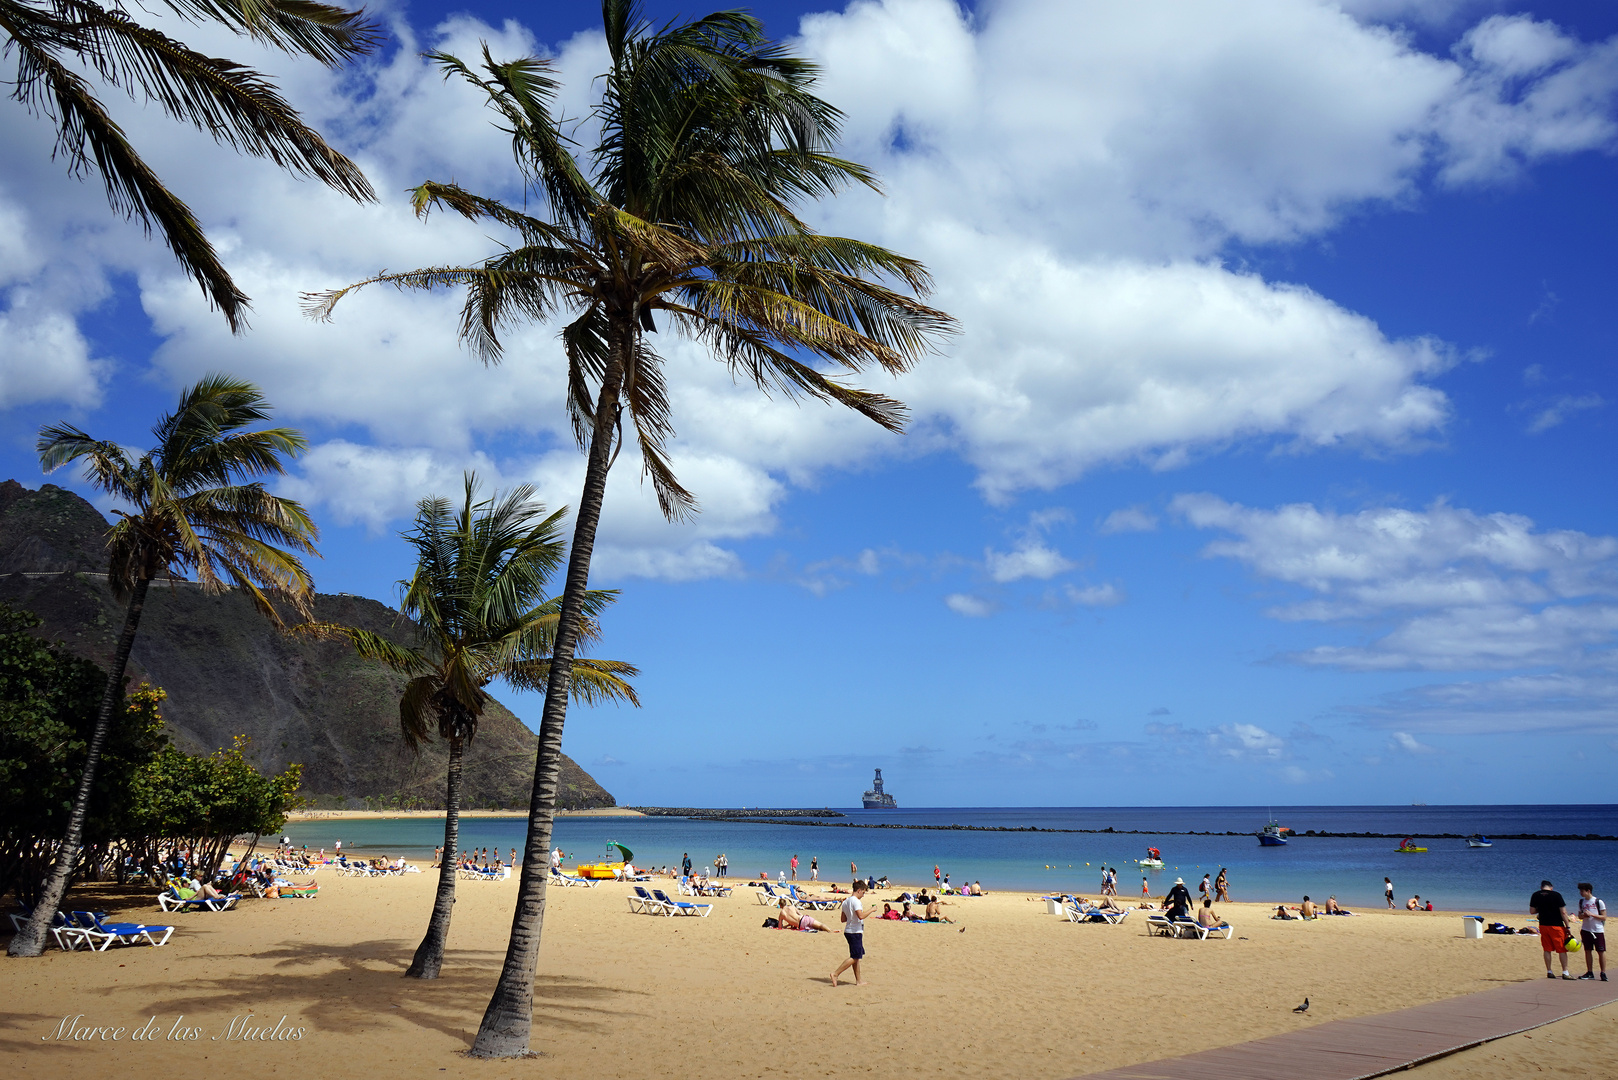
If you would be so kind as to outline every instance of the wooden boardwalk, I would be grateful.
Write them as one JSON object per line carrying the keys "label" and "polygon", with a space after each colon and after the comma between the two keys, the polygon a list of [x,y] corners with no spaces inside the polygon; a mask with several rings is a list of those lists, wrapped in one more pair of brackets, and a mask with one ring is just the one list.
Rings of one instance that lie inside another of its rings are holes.
{"label": "wooden boardwalk", "polygon": [[1082,1080],[1361,1080],[1379,1076],[1493,1040],[1526,1031],[1618,1000],[1618,983],[1552,981],[1540,978],[1380,1015],[1310,1024],[1297,1031],[1227,1047],[1086,1075]]}

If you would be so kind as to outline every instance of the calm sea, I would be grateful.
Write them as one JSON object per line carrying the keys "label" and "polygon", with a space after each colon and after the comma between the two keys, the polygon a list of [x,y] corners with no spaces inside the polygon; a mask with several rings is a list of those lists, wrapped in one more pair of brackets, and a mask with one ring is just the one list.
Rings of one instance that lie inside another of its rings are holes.
{"label": "calm sea", "polygon": [[[1397,854],[1397,840],[1299,837],[1283,848],[1261,848],[1253,834],[1271,815],[1300,834],[1310,829],[1338,832],[1618,835],[1618,805],[1524,806],[1068,808],[978,808],[847,811],[841,822],[1137,830],[1145,835],[863,829],[659,818],[561,818],[554,833],[570,864],[603,858],[609,839],[631,847],[638,866],[676,865],[687,851],[697,865],[710,866],[720,852],[728,854],[732,877],[776,876],[796,853],[805,879],[811,857],[818,857],[822,879],[847,880],[851,861],[866,873],[908,883],[931,881],[936,863],[956,881],[977,880],[987,888],[1096,893],[1103,864],[1118,868],[1121,894],[1139,894],[1143,873],[1135,864],[1149,845],[1162,849],[1166,869],[1143,872],[1158,896],[1180,875],[1194,888],[1202,875],[1226,868],[1234,900],[1275,901],[1334,895],[1347,906],[1381,905],[1383,876],[1392,877],[1400,903],[1414,893],[1443,910],[1511,913],[1526,910],[1527,897],[1546,877],[1571,898],[1577,881],[1592,880],[1599,892],[1618,898],[1618,841],[1497,840],[1491,849],[1469,849],[1462,840],[1427,840],[1425,854]],[[307,821],[287,828],[296,843],[330,849],[341,838],[345,851],[427,858],[442,838],[442,818]],[[461,821],[461,846],[498,848],[503,860],[524,842],[525,820],[481,818]],[[1189,832],[1244,832],[1239,836],[1173,835]]]}

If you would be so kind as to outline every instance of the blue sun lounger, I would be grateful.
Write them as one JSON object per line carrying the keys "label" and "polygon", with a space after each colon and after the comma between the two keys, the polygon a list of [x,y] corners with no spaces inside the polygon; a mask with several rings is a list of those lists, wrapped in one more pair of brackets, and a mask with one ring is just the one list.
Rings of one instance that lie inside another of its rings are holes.
{"label": "blue sun lounger", "polygon": [[[76,938],[89,946],[94,951],[105,951],[113,943],[133,945],[138,944],[143,940],[154,947],[166,944],[176,927],[119,922],[111,923],[105,922],[95,913],[87,911],[73,911],[70,916],[78,924],[74,929]],[[161,932],[161,940],[152,935]]]}
{"label": "blue sun lounger", "polygon": [[644,887],[635,886],[633,895],[627,897],[631,912],[658,915],[674,915],[670,902],[652,896]]}
{"label": "blue sun lounger", "polygon": [[702,917],[706,917],[711,911],[714,905],[710,904],[699,904],[674,900],[666,895],[662,890],[654,889],[653,894],[658,901],[673,909],[673,913]]}
{"label": "blue sun lounger", "polygon": [[[59,948],[65,951],[73,951],[79,938],[77,925],[62,912],[57,910],[49,929]],[[20,905],[20,912],[8,913],[14,927],[14,932],[20,933],[32,915],[31,909]],[[99,912],[94,914],[105,917],[107,913]]]}

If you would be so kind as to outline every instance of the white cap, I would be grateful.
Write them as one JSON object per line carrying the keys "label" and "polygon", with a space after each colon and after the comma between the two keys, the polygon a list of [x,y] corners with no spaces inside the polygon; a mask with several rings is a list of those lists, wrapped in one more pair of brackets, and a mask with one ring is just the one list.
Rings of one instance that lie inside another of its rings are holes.
{"label": "white cap", "polygon": [[1183,878],[1176,877],[1175,884],[1184,884]]}

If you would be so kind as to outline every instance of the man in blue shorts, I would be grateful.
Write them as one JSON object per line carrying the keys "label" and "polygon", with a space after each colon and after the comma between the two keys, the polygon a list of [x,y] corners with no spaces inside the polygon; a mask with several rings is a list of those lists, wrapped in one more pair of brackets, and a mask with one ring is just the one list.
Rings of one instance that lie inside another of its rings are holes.
{"label": "man in blue shorts", "polygon": [[866,881],[856,879],[852,884],[852,895],[841,904],[840,918],[845,925],[844,935],[849,947],[849,957],[831,974],[831,986],[837,986],[839,976],[852,967],[855,978],[855,985],[863,985],[860,964],[865,955],[863,910],[862,901],[867,891]]}

